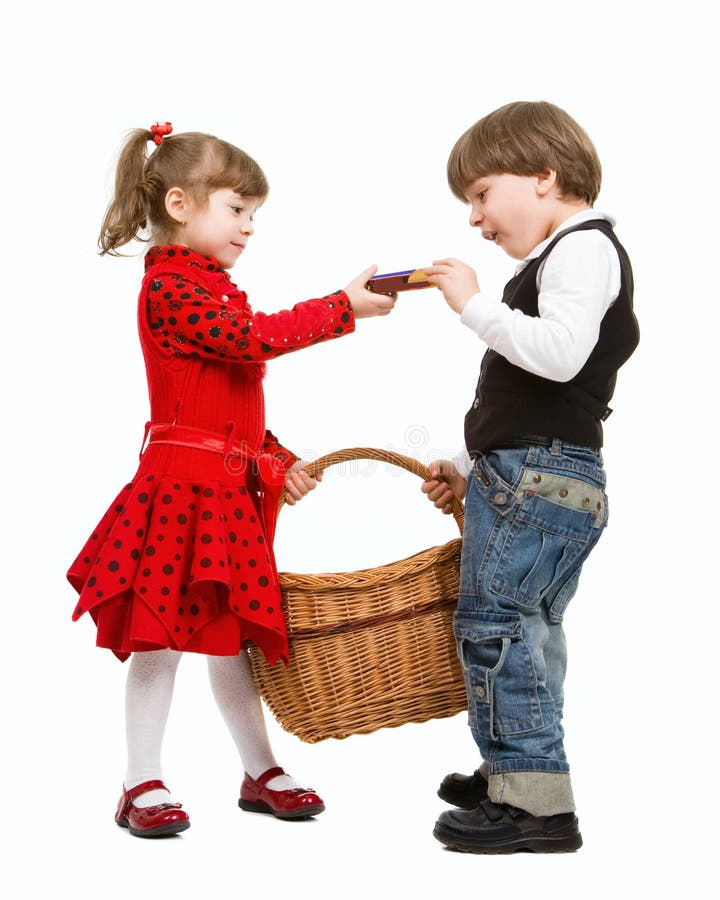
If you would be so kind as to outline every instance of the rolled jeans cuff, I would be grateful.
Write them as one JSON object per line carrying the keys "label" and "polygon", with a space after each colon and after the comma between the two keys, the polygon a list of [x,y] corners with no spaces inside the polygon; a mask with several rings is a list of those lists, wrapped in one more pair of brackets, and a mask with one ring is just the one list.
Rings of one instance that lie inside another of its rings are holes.
{"label": "rolled jeans cuff", "polygon": [[568,773],[525,771],[523,772],[502,772],[490,774],[488,784],[488,796],[491,801],[498,804],[502,803],[520,808],[536,816],[548,816],[575,811],[575,806],[570,777]]}

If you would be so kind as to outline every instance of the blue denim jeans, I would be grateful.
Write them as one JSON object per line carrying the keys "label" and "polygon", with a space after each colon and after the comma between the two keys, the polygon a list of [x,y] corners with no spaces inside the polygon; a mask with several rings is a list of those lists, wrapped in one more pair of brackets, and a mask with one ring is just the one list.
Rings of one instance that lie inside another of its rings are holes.
{"label": "blue denim jeans", "polygon": [[476,458],[468,480],[462,553],[460,593],[454,626],[467,692],[471,731],[483,758],[492,800],[517,806],[537,815],[551,815],[574,810],[568,763],[563,749],[563,687],[566,669],[566,645],[562,624],[564,612],[577,587],[582,565],[607,524],[608,510],[602,457],[596,451],[555,441],[549,447],[530,443],[508,449],[496,450]]}

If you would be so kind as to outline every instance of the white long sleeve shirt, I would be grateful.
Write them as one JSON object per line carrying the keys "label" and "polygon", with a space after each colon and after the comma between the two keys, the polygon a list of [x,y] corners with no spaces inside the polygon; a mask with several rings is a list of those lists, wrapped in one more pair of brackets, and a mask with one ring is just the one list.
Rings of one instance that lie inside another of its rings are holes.
{"label": "white long sleeve shirt", "polygon": [[[486,345],[520,368],[552,381],[565,382],[571,380],[583,367],[598,340],[601,321],[620,292],[620,265],[617,252],[609,239],[599,229],[571,233],[557,244],[539,267],[536,279],[539,317],[529,316],[502,303],[502,297],[477,293],[467,303],[460,318],[463,324],[473,330]],[[610,215],[587,208],[569,217],[544,241],[539,244],[517,266],[516,275],[541,254],[560,233],[587,220],[604,219],[614,225],[615,221]],[[458,470],[465,477],[471,471],[472,463],[465,447],[453,460]]]}

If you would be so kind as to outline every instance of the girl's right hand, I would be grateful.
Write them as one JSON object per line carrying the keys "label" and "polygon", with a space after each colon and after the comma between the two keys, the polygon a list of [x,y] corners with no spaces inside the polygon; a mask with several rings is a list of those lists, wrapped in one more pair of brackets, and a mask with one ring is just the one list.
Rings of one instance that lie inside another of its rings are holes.
{"label": "girl's right hand", "polygon": [[315,489],[317,485],[322,479],[322,472],[318,472],[313,476],[308,475],[304,468],[306,464],[301,460],[299,460],[287,470],[285,482],[285,503],[290,506],[294,505],[311,491]]}
{"label": "girl's right hand", "polygon": [[358,276],[344,289],[351,303],[354,314],[357,319],[376,316],[388,315],[393,309],[397,298],[397,294],[380,294],[369,291],[365,286],[370,278],[377,272],[377,266],[373,265]]}
{"label": "girl's right hand", "polygon": [[452,503],[453,495],[462,500],[466,494],[467,480],[459,474],[454,463],[450,460],[433,461],[430,466],[431,480],[422,483],[421,489],[435,505],[446,514],[452,513]]}

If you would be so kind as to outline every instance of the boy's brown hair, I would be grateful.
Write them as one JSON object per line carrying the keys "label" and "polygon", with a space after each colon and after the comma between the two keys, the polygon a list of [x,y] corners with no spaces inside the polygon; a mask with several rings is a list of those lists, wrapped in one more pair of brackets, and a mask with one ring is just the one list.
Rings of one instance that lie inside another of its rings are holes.
{"label": "boy's brown hair", "polygon": [[194,132],[187,132],[164,138],[148,157],[147,148],[154,135],[151,130],[137,129],[129,133],[117,162],[114,196],[107,209],[98,241],[101,254],[119,255],[116,250],[134,239],[145,240],[141,233],[149,228],[154,243],[166,243],[177,225],[165,210],[165,196],[171,187],[179,187],[191,194],[198,203],[204,203],[211,191],[220,188],[231,188],[241,195],[264,201],[270,188],[260,165],[243,151],[231,144],[212,135]]}
{"label": "boy's brown hair", "polygon": [[449,157],[447,169],[448,181],[453,194],[467,203],[466,190],[473,181],[485,175],[495,174],[536,175],[551,169],[557,171],[557,183],[562,196],[582,199],[591,207],[599,194],[602,173],[600,161],[594,146],[585,131],[563,110],[548,102],[519,101],[505,105],[479,120],[458,139]]}

